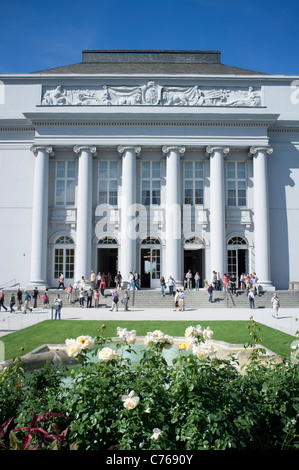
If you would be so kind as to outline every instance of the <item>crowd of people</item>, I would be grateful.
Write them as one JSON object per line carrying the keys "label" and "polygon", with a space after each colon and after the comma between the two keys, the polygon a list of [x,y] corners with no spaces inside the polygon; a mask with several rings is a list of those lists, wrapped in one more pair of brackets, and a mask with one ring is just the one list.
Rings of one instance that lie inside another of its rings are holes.
{"label": "crowd of people", "polygon": [[[139,275],[134,271],[130,272],[125,282],[119,270],[115,276],[99,272],[97,276],[92,269],[91,271],[88,283],[83,275],[72,287],[71,282],[65,287],[63,273],[60,273],[57,291],[62,288],[66,293],[69,304],[78,301],[80,308],[84,308],[84,303],[87,308],[98,308],[100,300],[106,297],[105,290],[113,288],[111,296],[111,307],[110,311],[118,310],[119,302],[123,304],[124,310],[127,311],[130,297],[129,292],[139,289]],[[185,311],[185,290],[189,291],[192,290],[198,291],[200,284],[200,276],[197,271],[194,276],[190,268],[184,275],[183,287],[176,288],[176,280],[170,275],[166,281],[164,276],[161,277],[159,283],[161,291],[161,296],[165,296],[167,288],[170,294],[174,299],[174,310]],[[28,310],[32,312],[37,306],[38,299],[42,297],[43,305],[43,309],[47,308],[50,302],[48,289],[45,290],[41,296],[36,286],[30,294],[27,289],[24,292],[24,298],[20,287],[16,293],[12,292],[9,299],[9,308],[11,313],[20,311],[26,314]],[[209,302],[213,303],[213,295],[215,291],[222,291],[231,292],[232,295],[237,295],[237,290],[238,280],[234,274],[229,276],[225,272],[222,277],[219,272],[213,271],[210,282],[205,284],[209,299]],[[239,290],[245,291],[248,298],[250,310],[255,308],[255,295],[261,296],[261,292],[256,273],[248,274],[242,273],[239,280]],[[280,301],[275,291],[271,299],[272,316],[277,318],[280,305]],[[58,293],[52,304],[55,308],[55,318],[60,318],[63,301]],[[0,291],[0,309],[8,310],[4,302],[4,291]]]}

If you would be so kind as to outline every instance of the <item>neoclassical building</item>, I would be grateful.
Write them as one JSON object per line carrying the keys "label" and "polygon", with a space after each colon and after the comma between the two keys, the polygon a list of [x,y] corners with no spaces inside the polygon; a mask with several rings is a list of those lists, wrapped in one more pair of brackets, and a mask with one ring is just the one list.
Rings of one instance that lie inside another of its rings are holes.
{"label": "neoclassical building", "polygon": [[84,276],[89,280],[90,270],[114,274],[120,270],[125,280],[133,269],[140,274],[142,287],[157,288],[161,276],[173,276],[180,284],[186,271],[199,272],[202,281],[211,279],[212,271],[238,275],[255,272],[265,289],[288,289],[290,281],[299,281],[298,245],[299,223],[299,77],[267,74],[222,64],[219,51],[84,51],[81,63],[25,74],[0,74],[0,212],[1,218],[0,241],[1,252],[0,287],[14,280],[24,286],[57,286],[59,273],[63,271],[66,281],[74,283]]}

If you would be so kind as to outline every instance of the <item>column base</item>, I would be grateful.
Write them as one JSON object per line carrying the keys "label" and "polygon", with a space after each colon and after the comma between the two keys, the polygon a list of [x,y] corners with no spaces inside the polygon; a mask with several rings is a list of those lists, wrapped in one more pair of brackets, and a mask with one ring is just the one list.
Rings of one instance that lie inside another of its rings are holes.
{"label": "column base", "polygon": [[30,281],[26,288],[28,290],[33,290],[36,286],[38,289],[39,290],[46,290],[48,288],[48,284],[47,281],[39,280],[41,281]]}
{"label": "column base", "polygon": [[272,281],[258,281],[258,285],[265,291],[275,291],[276,289],[271,282]]}

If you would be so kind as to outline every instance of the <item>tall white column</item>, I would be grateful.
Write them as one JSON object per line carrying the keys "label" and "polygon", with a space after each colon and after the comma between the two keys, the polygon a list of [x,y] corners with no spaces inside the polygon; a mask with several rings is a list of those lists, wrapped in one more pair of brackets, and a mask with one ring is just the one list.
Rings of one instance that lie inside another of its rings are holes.
{"label": "tall white column", "polygon": [[121,245],[120,270],[124,281],[127,281],[130,272],[137,269],[136,264],[136,236],[133,229],[132,221],[132,217],[134,214],[134,207],[136,203],[136,155],[140,154],[141,150],[141,146],[119,146],[117,150],[122,156],[122,186],[121,209]]}
{"label": "tall white column", "polygon": [[182,285],[183,278],[182,257],[181,234],[181,181],[180,158],[185,152],[185,147],[181,146],[182,147],[163,146],[162,151],[166,156],[166,232],[165,236],[166,244],[165,250],[166,256],[166,264],[164,272],[167,280],[170,275],[175,279],[177,286]]}
{"label": "tall white column", "polygon": [[32,232],[31,265],[31,278],[29,287],[34,287],[45,288],[47,285],[47,245],[48,223],[48,188],[49,166],[49,155],[55,155],[51,146],[41,146],[33,145],[31,150],[35,156],[34,185],[33,194]]}
{"label": "tall white column", "polygon": [[77,211],[76,243],[75,262],[75,281],[77,282],[83,275],[87,281],[90,275],[91,267],[91,255],[92,233],[92,156],[96,154],[96,147],[92,146],[77,146],[72,149],[79,156],[78,175]]}
{"label": "tall white column", "polygon": [[225,196],[224,173],[224,158],[228,153],[230,149],[227,147],[208,146],[206,150],[210,157],[210,247],[211,251],[210,256],[210,271],[209,275],[211,276],[213,271],[219,272],[222,277],[226,271],[225,263],[226,259],[225,252],[226,248],[225,231]]}
{"label": "tall white column", "polygon": [[270,233],[269,210],[268,187],[267,156],[273,153],[273,148],[266,146],[268,147],[251,147],[250,152],[253,156],[254,195],[254,227],[255,249],[255,271],[259,279],[259,283],[266,289],[273,288],[271,280],[270,259]]}

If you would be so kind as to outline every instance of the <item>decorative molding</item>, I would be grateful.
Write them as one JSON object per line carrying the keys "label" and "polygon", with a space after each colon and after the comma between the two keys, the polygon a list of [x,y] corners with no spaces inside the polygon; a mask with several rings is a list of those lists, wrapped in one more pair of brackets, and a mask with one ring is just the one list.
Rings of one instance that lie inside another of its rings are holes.
{"label": "decorative molding", "polygon": [[91,127],[89,126],[98,127],[128,127],[132,126],[149,127],[235,127],[248,128],[246,127],[268,128],[270,123],[265,121],[255,121],[257,120],[239,122],[237,121],[188,121],[184,120],[180,121],[171,121],[167,120],[163,121],[158,120],[154,121],[100,121],[92,120],[94,121],[74,120],[39,120],[37,121],[32,121],[35,127],[46,126],[51,126],[66,127],[70,126]]}
{"label": "decorative molding", "polygon": [[260,107],[262,103],[261,87],[256,87],[250,86],[246,88],[228,87],[217,88],[209,87],[201,87],[197,85],[187,87],[181,86],[162,86],[150,80],[147,84],[132,86],[128,85],[114,86],[103,85],[90,88],[63,86],[61,84],[55,87],[43,87],[41,106],[155,106],[164,106],[171,107],[175,106],[218,107]]}
{"label": "decorative molding", "polygon": [[29,148],[36,157],[39,152],[43,152],[49,154],[50,156],[54,156],[55,155],[52,147],[50,146],[46,146],[34,145]]}
{"label": "decorative molding", "polygon": [[229,147],[225,146],[207,146],[206,151],[207,154],[211,156],[213,156],[213,154],[215,151],[219,151],[223,153],[224,157],[225,156],[229,153],[230,149]]}
{"label": "decorative molding", "polygon": [[81,145],[83,146],[77,145],[76,144],[73,148],[74,153],[79,154],[83,151],[87,151],[91,153],[91,154],[96,156],[97,155],[97,151],[96,146],[87,146]]}
{"label": "decorative molding", "polygon": [[248,155],[251,156],[253,156],[259,152],[262,152],[267,154],[268,155],[272,154],[273,152],[273,148],[269,146],[265,146],[263,147],[251,147]]}
{"label": "decorative molding", "polygon": [[118,145],[117,150],[120,154],[122,154],[127,150],[133,150],[135,153],[137,155],[141,153],[141,147],[139,146],[119,146]]}
{"label": "decorative molding", "polygon": [[182,156],[185,153],[186,149],[184,146],[164,146],[162,147],[162,151],[164,154],[168,154],[171,151],[178,151]]}

